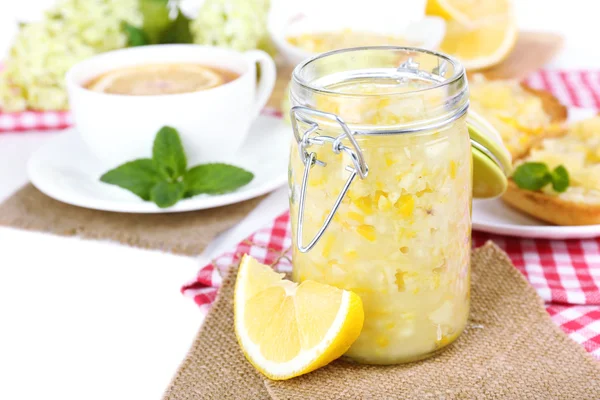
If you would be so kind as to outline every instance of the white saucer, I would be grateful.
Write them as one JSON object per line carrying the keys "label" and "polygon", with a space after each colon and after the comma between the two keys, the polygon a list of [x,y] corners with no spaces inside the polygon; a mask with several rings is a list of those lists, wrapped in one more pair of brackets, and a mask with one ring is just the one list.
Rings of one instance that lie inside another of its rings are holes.
{"label": "white saucer", "polygon": [[161,209],[153,203],[144,201],[128,191],[102,182],[98,179],[107,169],[88,150],[74,128],[63,133],[34,153],[28,162],[27,166],[29,179],[33,185],[46,195],[65,203],[86,208],[109,211],[132,213],[167,213],[199,210],[222,206],[239,202],[265,194],[285,184],[287,180],[289,144],[292,137],[291,128],[282,119],[268,116],[260,116],[254,123],[243,147],[228,160],[221,160],[244,168],[254,173],[255,177],[250,183],[231,193],[220,195],[199,195],[189,199],[182,200],[170,208]]}
{"label": "white saucer", "polygon": [[[600,236],[600,225],[572,226],[560,226],[552,225],[529,216],[511,208],[500,199],[492,199],[490,200],[474,200],[473,205],[473,229],[485,232],[506,235],[530,238],[561,239],[588,238]],[[573,108],[569,108],[569,122],[572,122],[594,116],[598,112],[593,109]]]}

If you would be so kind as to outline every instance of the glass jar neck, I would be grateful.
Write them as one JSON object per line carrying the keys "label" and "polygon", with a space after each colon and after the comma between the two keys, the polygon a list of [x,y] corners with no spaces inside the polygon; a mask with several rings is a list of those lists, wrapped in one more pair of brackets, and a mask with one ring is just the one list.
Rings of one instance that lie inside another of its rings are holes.
{"label": "glass jar neck", "polygon": [[[351,127],[352,131],[359,134],[388,134],[407,133],[438,128],[463,115],[468,107],[468,88],[464,69],[458,61],[442,54],[415,48],[384,46],[347,49],[325,53],[298,65],[294,71],[291,84],[291,101],[293,106],[301,106],[336,115]],[[329,121],[320,121],[319,124],[327,125]]]}

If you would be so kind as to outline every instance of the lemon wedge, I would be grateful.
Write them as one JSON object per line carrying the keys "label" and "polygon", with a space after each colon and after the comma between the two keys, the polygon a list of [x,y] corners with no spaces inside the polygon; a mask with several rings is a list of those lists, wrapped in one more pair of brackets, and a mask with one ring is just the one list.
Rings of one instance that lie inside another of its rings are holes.
{"label": "lemon wedge", "polygon": [[276,272],[245,254],[240,264],[234,295],[235,330],[238,341],[248,361],[258,370],[270,379],[284,380],[310,372],[327,364],[344,354],[358,337],[363,326],[364,314],[361,298],[354,293],[316,282],[308,280],[298,284],[284,279],[284,274]]}
{"label": "lemon wedge", "polygon": [[504,60],[512,50],[517,40],[517,26],[512,7],[511,0],[428,0],[426,14],[439,16],[447,20],[447,32],[440,46],[441,51],[459,58],[465,67],[470,70],[477,70],[493,66]]}
{"label": "lemon wedge", "polygon": [[210,68],[195,64],[156,64],[122,68],[107,72],[94,80],[86,87],[92,91],[115,94],[134,95],[158,95],[194,92],[213,88],[225,83],[222,75]]}

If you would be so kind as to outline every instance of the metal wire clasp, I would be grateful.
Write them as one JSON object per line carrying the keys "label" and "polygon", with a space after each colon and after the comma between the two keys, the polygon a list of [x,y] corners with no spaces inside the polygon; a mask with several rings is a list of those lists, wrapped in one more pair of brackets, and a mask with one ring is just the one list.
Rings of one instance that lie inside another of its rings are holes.
{"label": "metal wire clasp", "polygon": [[[338,116],[334,114],[316,110],[302,106],[293,106],[290,112],[291,121],[295,138],[298,144],[301,159],[305,167],[300,193],[298,214],[296,224],[296,242],[300,252],[305,253],[314,247],[325,231],[339,207],[351,184],[357,175],[363,180],[368,174],[368,167],[365,162],[361,149],[356,141],[354,134],[343,120]],[[318,160],[314,152],[309,153],[307,149],[314,145],[322,145],[326,143],[331,143],[333,152],[337,154],[344,152],[350,157],[352,164],[344,168],[351,172],[323,224],[311,241],[305,247],[303,243],[303,222],[308,179],[311,168],[316,164],[322,167],[326,166],[325,162]],[[340,126],[343,132],[336,137],[321,135],[317,132],[319,125],[311,116],[332,121]],[[308,129],[301,134],[298,124],[299,121],[308,125]],[[352,147],[345,146],[342,142],[346,137]]]}

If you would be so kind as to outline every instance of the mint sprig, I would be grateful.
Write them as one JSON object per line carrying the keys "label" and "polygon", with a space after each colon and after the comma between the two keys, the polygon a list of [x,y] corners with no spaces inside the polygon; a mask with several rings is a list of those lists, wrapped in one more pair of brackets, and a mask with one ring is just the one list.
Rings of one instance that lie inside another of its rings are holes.
{"label": "mint sprig", "polygon": [[146,158],[136,160],[125,163],[103,174],[99,179],[105,183],[115,185],[130,191],[144,200],[154,202],[159,208],[168,208],[184,198],[188,198],[201,194],[220,194],[233,191],[249,183],[255,177],[252,173],[236,166],[223,163],[216,163],[200,164],[187,170],[187,158],[179,134],[176,129],[166,126],[158,131],[153,144],[152,159]]}
{"label": "mint sprig", "polygon": [[540,190],[548,184],[552,184],[554,191],[561,193],[567,190],[570,183],[568,171],[566,169],[562,164],[551,171],[545,163],[539,162],[527,162],[518,166],[514,172],[512,178],[519,188],[534,191]]}

